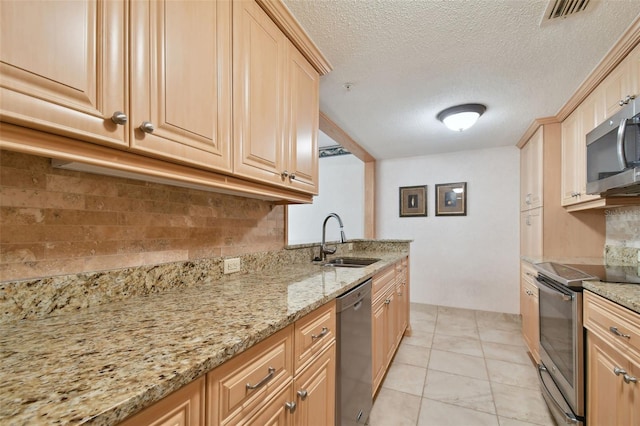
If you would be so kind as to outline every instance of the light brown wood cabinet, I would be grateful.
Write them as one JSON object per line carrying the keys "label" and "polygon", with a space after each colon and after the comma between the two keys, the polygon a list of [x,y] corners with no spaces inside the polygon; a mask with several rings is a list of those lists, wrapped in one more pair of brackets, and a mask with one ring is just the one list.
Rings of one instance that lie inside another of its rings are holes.
{"label": "light brown wood cabinet", "polygon": [[[71,161],[85,162],[94,166],[152,177],[253,196],[307,202],[317,193],[318,165],[317,134],[319,123],[319,71],[331,69],[282,3],[247,1],[85,1],[1,2],[0,67],[0,116],[3,126],[0,148]],[[97,149],[96,144],[114,149]]]}
{"label": "light brown wood cabinet", "polygon": [[521,255],[531,258],[538,258],[542,256],[543,252],[543,207],[539,207],[533,209],[521,212],[520,229],[520,233]]}
{"label": "light brown wood cabinet", "polygon": [[207,374],[207,425],[245,424],[249,425],[280,424],[289,425],[332,424],[335,416],[335,370],[336,366],[335,343],[336,315],[335,300],[316,310],[255,346],[213,370]]}
{"label": "light brown wood cabinet", "polygon": [[536,271],[529,262],[521,261],[520,311],[522,316],[522,329],[523,337],[531,355],[536,362],[540,364],[539,345],[540,336],[539,333],[539,290],[534,281]]}
{"label": "light brown wood cabinet", "polygon": [[30,1],[0,1],[0,118],[5,122],[116,147],[128,147],[128,129],[111,121],[110,117],[117,111],[127,112],[128,94],[126,88],[127,28],[126,15],[127,3],[120,1],[102,1],[83,0],[52,2]]}
{"label": "light brown wood cabinet", "polygon": [[408,300],[409,292],[408,259],[404,259],[373,277],[372,305],[372,361],[373,395],[375,395],[384,377],[409,323],[409,304]]}
{"label": "light brown wood cabinet", "polygon": [[637,408],[640,404],[640,315],[626,308],[588,291],[584,291],[584,325],[587,330],[587,424],[599,424],[634,425],[640,423],[640,412]]}
{"label": "light brown wood cabinet", "polygon": [[317,145],[317,131],[319,119],[319,74],[291,43],[280,29],[257,3],[250,1],[234,1],[233,6],[234,56],[234,116],[235,120],[234,143],[235,150],[234,171],[237,175],[310,193],[317,193],[318,156]]}
{"label": "light brown wood cabinet", "polygon": [[520,203],[520,210],[524,211],[540,207],[542,207],[543,203],[544,180],[543,179],[543,150],[544,146],[543,129],[541,126],[529,140],[526,145],[522,148],[520,157],[521,165],[521,180]]}

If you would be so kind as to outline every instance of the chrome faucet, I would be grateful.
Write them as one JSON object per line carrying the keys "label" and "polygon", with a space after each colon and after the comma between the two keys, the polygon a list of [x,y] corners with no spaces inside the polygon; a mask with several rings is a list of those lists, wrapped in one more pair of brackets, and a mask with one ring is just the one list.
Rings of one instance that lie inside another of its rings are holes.
{"label": "chrome faucet", "polygon": [[323,223],[322,232],[322,240],[320,250],[320,260],[323,261],[326,259],[326,254],[332,254],[336,252],[337,247],[329,248],[326,247],[326,225],[329,219],[332,217],[336,218],[338,220],[340,227],[341,239],[341,243],[346,242],[346,238],[345,234],[343,230],[343,223],[339,215],[335,213],[330,213],[325,219]]}

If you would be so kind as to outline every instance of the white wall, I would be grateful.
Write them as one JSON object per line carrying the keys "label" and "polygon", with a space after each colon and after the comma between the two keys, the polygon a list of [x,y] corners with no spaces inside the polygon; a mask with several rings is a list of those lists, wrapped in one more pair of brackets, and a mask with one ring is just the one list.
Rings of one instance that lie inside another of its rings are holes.
{"label": "white wall", "polygon": [[[330,213],[335,212],[341,217],[347,239],[363,238],[364,232],[364,163],[352,154],[319,158],[319,195],[314,197],[313,204],[305,205],[289,205],[288,210],[288,245],[316,242],[320,242],[322,235],[322,224],[326,216]],[[339,226],[335,219],[331,219],[327,224],[327,241],[335,241],[340,239]]]}
{"label": "white wall", "polygon": [[[428,156],[387,160],[378,163],[376,181],[377,238],[405,238],[415,240],[411,245],[411,301],[415,302],[499,312],[519,313],[519,151],[515,146]],[[435,183],[467,182],[467,216],[447,217],[435,216]],[[398,187],[428,184],[427,193],[428,217],[399,218]]]}

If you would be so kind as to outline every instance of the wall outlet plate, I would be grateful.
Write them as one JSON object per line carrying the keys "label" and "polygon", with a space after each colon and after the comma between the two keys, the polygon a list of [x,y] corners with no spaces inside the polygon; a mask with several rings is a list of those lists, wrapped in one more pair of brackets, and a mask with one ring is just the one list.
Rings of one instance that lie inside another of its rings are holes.
{"label": "wall outlet plate", "polygon": [[229,259],[225,259],[223,265],[223,273],[226,274],[235,273],[240,271],[241,267],[241,262],[240,258],[233,258]]}

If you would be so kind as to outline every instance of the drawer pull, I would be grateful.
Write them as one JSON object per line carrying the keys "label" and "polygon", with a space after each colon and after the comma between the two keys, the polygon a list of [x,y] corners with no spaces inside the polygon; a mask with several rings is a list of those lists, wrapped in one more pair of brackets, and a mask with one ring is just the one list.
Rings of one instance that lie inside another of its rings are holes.
{"label": "drawer pull", "polygon": [[297,392],[298,396],[304,401],[308,395],[308,394],[307,390],[300,390],[298,391]]}
{"label": "drawer pull", "polygon": [[258,388],[262,386],[268,382],[274,376],[276,369],[272,367],[269,367],[268,370],[269,371],[268,375],[264,377],[261,381],[254,385],[252,385],[249,383],[246,384],[246,389],[249,390],[253,390]]}
{"label": "drawer pull", "polygon": [[329,331],[327,327],[323,327],[321,331],[318,335],[312,335],[312,340],[319,339],[325,336]]}
{"label": "drawer pull", "polygon": [[296,403],[294,402],[287,402],[286,401],[285,406],[289,411],[291,413],[293,413],[295,411],[296,407]]}
{"label": "drawer pull", "polygon": [[616,376],[623,375],[627,375],[627,372],[623,369],[618,367],[614,367],[613,371]]}
{"label": "drawer pull", "polygon": [[627,374],[624,374],[623,378],[626,383],[637,383],[638,379],[635,377],[631,376]]}
{"label": "drawer pull", "polygon": [[386,299],[384,302],[385,305],[389,305],[391,301],[390,299]]}
{"label": "drawer pull", "polygon": [[630,335],[626,334],[623,333],[618,330],[617,327],[612,326],[608,328],[612,333],[620,337],[621,337],[629,339],[632,337]]}

